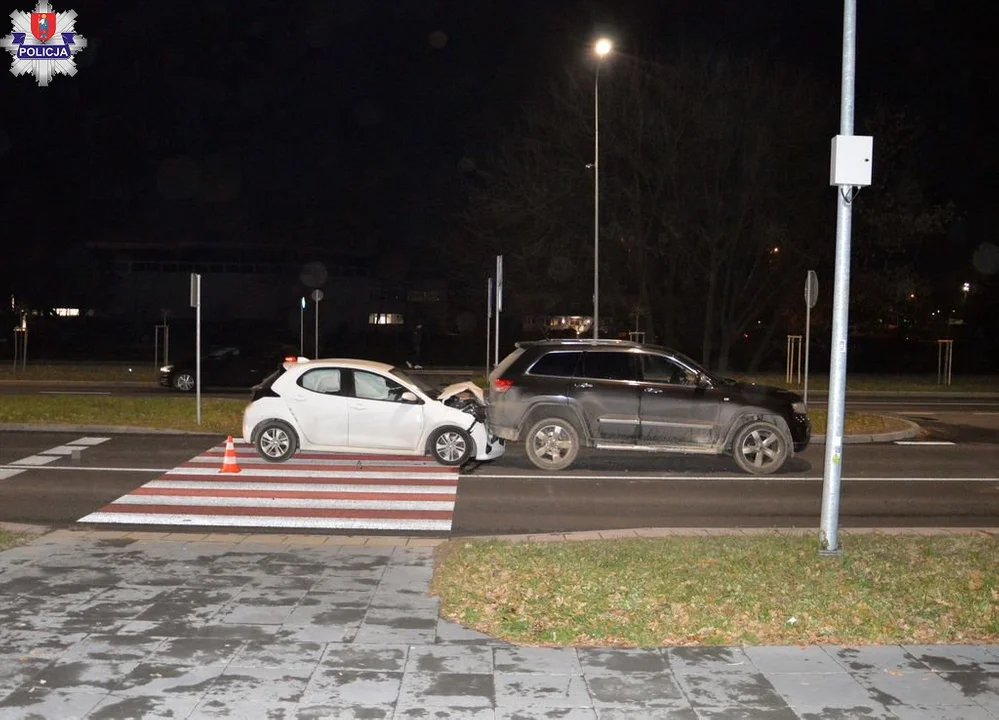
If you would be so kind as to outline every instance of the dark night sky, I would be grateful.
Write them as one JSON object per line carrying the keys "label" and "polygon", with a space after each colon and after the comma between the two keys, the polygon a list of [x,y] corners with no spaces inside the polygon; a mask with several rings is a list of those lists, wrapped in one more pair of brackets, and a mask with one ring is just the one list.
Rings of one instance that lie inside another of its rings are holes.
{"label": "dark night sky", "polygon": [[[79,75],[56,77],[48,88],[39,88],[32,77],[0,76],[0,103],[0,211],[25,248],[58,250],[79,240],[239,240],[287,246],[321,244],[348,251],[420,246],[436,220],[458,201],[451,178],[462,155],[481,153],[497,135],[500,120],[528,98],[536,79],[575,55],[583,63],[596,28],[613,31],[623,51],[640,57],[661,53],[682,39],[725,52],[765,51],[774,59],[808,70],[839,95],[842,4],[780,0],[620,0],[604,2],[557,0],[318,0],[301,4],[262,0],[132,3],[75,0],[55,3],[55,11],[74,9],[90,47],[78,56]],[[996,103],[994,21],[965,3],[936,0],[859,1],[858,133],[870,99],[881,95],[912,107],[932,128],[924,166],[938,193],[970,209],[989,204],[997,188],[997,149],[987,108]]]}

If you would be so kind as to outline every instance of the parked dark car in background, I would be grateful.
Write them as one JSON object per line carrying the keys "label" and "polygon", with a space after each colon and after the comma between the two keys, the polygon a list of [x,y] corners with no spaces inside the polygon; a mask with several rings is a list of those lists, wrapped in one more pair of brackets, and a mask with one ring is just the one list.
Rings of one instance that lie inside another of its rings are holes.
{"label": "parked dark car in background", "polygon": [[[224,346],[203,354],[201,361],[201,383],[203,388],[210,387],[243,388],[248,390],[268,376],[288,358],[298,356],[296,351],[289,352],[286,346],[255,348],[232,346]],[[195,358],[186,358],[160,368],[160,385],[184,392],[195,391],[196,371]]]}
{"label": "parked dark car in background", "polygon": [[509,441],[523,440],[528,460],[543,470],[562,470],[574,463],[580,448],[711,455],[730,454],[745,473],[766,474],[778,471],[794,454],[807,448],[812,430],[802,397],[786,389],[747,384],[713,374],[688,357],[668,348],[614,340],[552,340],[517,343],[517,349],[505,358],[490,375],[488,421],[494,434]]}

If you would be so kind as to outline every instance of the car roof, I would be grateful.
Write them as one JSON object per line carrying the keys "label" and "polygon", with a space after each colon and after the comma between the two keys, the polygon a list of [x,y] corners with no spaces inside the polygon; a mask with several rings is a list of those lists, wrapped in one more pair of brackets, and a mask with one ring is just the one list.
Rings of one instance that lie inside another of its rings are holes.
{"label": "car roof", "polygon": [[565,339],[551,339],[517,342],[515,346],[519,348],[540,347],[593,347],[654,350],[671,352],[671,348],[628,340],[612,339],[573,338]]}
{"label": "car roof", "polygon": [[316,359],[288,362],[284,363],[285,370],[300,368],[344,367],[354,369],[372,370],[382,372],[387,372],[392,370],[395,366],[387,363],[362,359],[352,358],[325,358],[321,359]]}

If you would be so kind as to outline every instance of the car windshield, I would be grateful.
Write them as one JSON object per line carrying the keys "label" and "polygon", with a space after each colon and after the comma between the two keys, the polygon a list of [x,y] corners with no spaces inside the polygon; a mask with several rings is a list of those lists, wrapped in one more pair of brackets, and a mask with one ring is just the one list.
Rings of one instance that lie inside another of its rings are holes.
{"label": "car windshield", "polygon": [[430,398],[436,398],[438,393],[424,381],[418,378],[414,378],[398,368],[392,368],[390,371],[391,374],[409,384],[418,388]]}

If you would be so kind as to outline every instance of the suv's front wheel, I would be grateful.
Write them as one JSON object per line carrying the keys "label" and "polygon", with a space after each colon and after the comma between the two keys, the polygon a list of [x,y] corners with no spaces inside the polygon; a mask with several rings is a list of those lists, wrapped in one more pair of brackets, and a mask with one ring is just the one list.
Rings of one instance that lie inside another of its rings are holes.
{"label": "suv's front wheel", "polygon": [[550,417],[539,420],[528,431],[525,437],[525,450],[528,457],[535,466],[543,470],[555,471],[564,469],[570,466],[578,455],[580,443],[578,432],[568,420],[556,417]]}
{"label": "suv's front wheel", "polygon": [[790,442],[785,433],[774,423],[766,421],[751,421],[738,430],[733,440],[732,453],[736,462],[743,471],[752,474],[770,474],[780,470],[790,455]]}

